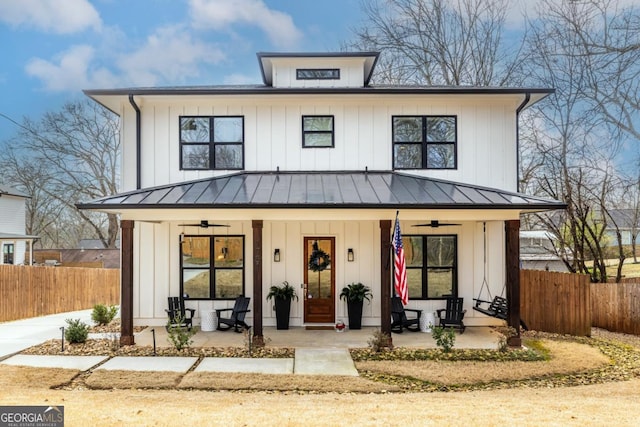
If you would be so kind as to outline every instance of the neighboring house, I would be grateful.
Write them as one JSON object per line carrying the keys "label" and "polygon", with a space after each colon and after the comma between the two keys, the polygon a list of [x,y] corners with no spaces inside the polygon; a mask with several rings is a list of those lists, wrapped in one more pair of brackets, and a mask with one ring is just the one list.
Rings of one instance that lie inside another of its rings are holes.
{"label": "neighboring house", "polygon": [[[252,298],[248,321],[257,340],[263,339],[263,327],[276,325],[272,302],[265,299],[269,286],[286,281],[297,286],[300,299],[292,301],[291,326],[328,326],[347,317],[345,303],[338,298],[342,286],[359,281],[373,288],[373,302],[364,305],[363,325],[378,326],[389,333],[393,261],[391,245],[394,217],[399,214],[407,260],[411,307],[431,311],[444,307],[445,294],[465,297],[466,325],[496,324],[495,320],[470,309],[486,277],[493,295],[499,294],[506,282],[513,324],[519,324],[519,273],[518,234],[520,213],[563,208],[564,203],[516,193],[518,150],[518,113],[551,93],[553,89],[465,87],[377,86],[368,84],[379,54],[374,52],[347,53],[258,53],[264,85],[104,89],[84,91],[88,96],[120,116],[122,133],[122,193],[81,204],[80,208],[121,214],[122,288],[122,344],[133,343],[133,324],[163,325],[166,321],[167,296],[188,294],[187,306],[197,308],[197,315],[214,308],[230,307],[238,293]],[[332,260],[322,272],[309,266],[318,260],[316,247]]]}
{"label": "neighboring house", "polygon": [[13,188],[4,185],[0,185],[0,264],[12,264],[16,265],[31,264],[33,243],[39,237],[26,234],[26,200],[29,196]]}
{"label": "neighboring house", "polygon": [[616,230],[616,224],[621,236],[622,245],[631,245],[634,239],[636,244],[640,245],[640,213],[632,209],[612,209],[608,212],[611,217],[612,218],[607,220],[608,228],[604,231],[607,238],[606,242],[608,246],[618,246],[618,240]]}
{"label": "neighboring house", "polygon": [[[80,250],[89,249],[105,249],[106,247],[102,240],[98,239],[81,239],[78,245]],[[120,246],[119,240],[116,240],[115,245],[116,248],[119,248]]]}
{"label": "neighboring house", "polygon": [[68,267],[105,268],[109,269],[114,268],[116,269],[120,267],[120,249],[38,249],[34,251],[34,263],[45,265]]}
{"label": "neighboring house", "polygon": [[544,230],[524,230],[520,232],[520,251],[521,267],[525,269],[542,270],[564,272],[568,271],[566,266],[559,255],[557,255],[553,245],[557,245],[557,240],[553,234]]}

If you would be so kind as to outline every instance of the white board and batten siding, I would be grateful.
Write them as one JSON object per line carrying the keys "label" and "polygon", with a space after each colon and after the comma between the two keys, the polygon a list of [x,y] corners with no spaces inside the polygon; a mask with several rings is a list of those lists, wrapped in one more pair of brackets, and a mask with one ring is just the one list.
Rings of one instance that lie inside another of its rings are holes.
{"label": "white board and batten siding", "polygon": [[[179,117],[184,115],[219,116],[244,116],[244,162],[246,171],[272,171],[279,167],[281,171],[365,170],[392,170],[392,117],[396,115],[453,115],[457,117],[457,170],[413,170],[408,172],[430,177],[508,190],[516,190],[516,130],[513,112],[519,98],[504,96],[483,96],[387,95],[320,95],[312,97],[298,95],[260,96],[207,96],[184,98],[178,103],[171,98],[156,99],[149,97],[140,100],[142,147],[142,188],[226,174],[230,171],[185,171],[180,169]],[[335,148],[302,148],[302,115],[334,115]],[[123,190],[135,189],[135,144],[125,144],[123,155]],[[122,110],[123,136],[127,141],[135,141],[135,115],[129,107]]]}
{"label": "white board and batten siding", "polygon": [[[304,237],[335,237],[335,251],[333,262],[336,284],[336,319],[347,319],[346,304],[338,298],[341,288],[350,282],[360,282],[371,287],[373,294],[372,302],[363,306],[363,326],[380,326],[380,229],[378,220],[336,220],[332,221],[304,220],[272,220],[263,222],[263,320],[265,326],[275,326],[275,314],[271,301],[265,300],[268,288],[285,280],[296,288],[299,299],[292,302],[291,326],[303,326],[303,280],[306,263],[304,259]],[[134,324],[139,325],[164,325],[166,321],[167,296],[179,296],[180,280],[179,242],[181,231],[190,234],[214,234],[212,230],[188,229],[177,226],[183,221],[168,221],[159,223],[136,222],[134,230]],[[496,324],[495,320],[478,314],[471,309],[472,300],[477,297],[485,274],[483,259],[484,242],[482,224],[474,221],[463,222],[461,226],[449,229],[418,229],[411,227],[416,221],[400,221],[404,234],[458,234],[458,292],[465,300],[467,325]],[[486,276],[492,295],[501,294],[504,283],[504,222],[490,220],[487,224],[487,257]],[[217,229],[215,234],[245,235],[245,295],[253,295],[252,233],[251,220],[235,221],[229,220],[229,229]],[[232,307],[234,301],[193,301],[187,301],[187,306],[196,309],[197,324],[203,310]],[[409,307],[431,311],[444,307],[443,300],[410,300]],[[273,262],[273,252],[276,247],[281,250],[281,262]],[[355,255],[354,262],[347,262],[347,248],[353,248]],[[248,313],[249,324],[253,321],[253,313]]]}

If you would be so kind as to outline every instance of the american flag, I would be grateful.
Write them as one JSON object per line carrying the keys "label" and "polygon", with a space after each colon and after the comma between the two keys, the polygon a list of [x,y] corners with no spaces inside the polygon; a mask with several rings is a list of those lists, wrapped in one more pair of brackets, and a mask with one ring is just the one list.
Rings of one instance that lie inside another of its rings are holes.
{"label": "american flag", "polygon": [[395,226],[393,238],[394,254],[394,285],[396,293],[402,300],[403,305],[408,305],[408,294],[407,275],[404,250],[398,217],[396,216]]}

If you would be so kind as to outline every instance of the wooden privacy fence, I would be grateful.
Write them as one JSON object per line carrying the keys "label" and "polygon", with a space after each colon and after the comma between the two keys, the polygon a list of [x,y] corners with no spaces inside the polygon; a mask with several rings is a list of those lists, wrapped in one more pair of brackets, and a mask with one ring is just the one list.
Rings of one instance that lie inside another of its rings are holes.
{"label": "wooden privacy fence", "polygon": [[120,298],[120,269],[76,268],[33,266],[0,265],[0,321],[7,321],[58,313],[92,308],[95,304],[119,304]]}
{"label": "wooden privacy fence", "polygon": [[581,336],[591,336],[591,297],[589,275],[584,275],[534,270],[521,270],[521,317],[526,323],[529,329],[548,332]]}
{"label": "wooden privacy fence", "polygon": [[635,278],[636,283],[595,283],[591,284],[591,302],[592,320],[593,326],[609,330],[609,331],[640,335],[640,279]]}

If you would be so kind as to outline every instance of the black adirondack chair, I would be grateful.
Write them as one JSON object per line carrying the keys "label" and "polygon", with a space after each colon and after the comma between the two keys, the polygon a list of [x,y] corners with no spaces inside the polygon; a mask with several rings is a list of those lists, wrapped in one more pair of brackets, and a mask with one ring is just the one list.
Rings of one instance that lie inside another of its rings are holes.
{"label": "black adirondack chair", "polygon": [[179,297],[168,297],[168,309],[165,309],[168,315],[169,321],[166,327],[168,331],[169,327],[177,325],[182,326],[186,326],[190,331],[193,319],[196,309],[185,308],[184,299]]}
{"label": "black adirondack chair", "polygon": [[463,307],[463,298],[453,297],[448,297],[446,301],[446,308],[435,310],[439,319],[439,327],[452,327],[458,329],[460,333],[464,333],[465,327],[463,320],[466,311]]}
{"label": "black adirondack chair", "polygon": [[[391,332],[402,333],[404,328],[413,332],[418,332],[420,327],[419,323],[422,314],[422,310],[404,308],[401,299],[398,297],[391,297],[391,305],[392,303],[391,311],[392,319]],[[411,318],[407,317],[407,312],[412,313]]]}
{"label": "black adirondack chair", "polygon": [[[244,321],[246,314],[251,311],[248,308],[250,300],[249,297],[238,296],[235,301],[233,308],[221,309],[216,309],[216,313],[218,321],[218,330],[225,331],[233,328],[237,333],[242,331],[238,328],[241,326],[245,329],[249,329],[249,326]],[[231,311],[230,317],[222,317],[222,313]]]}

